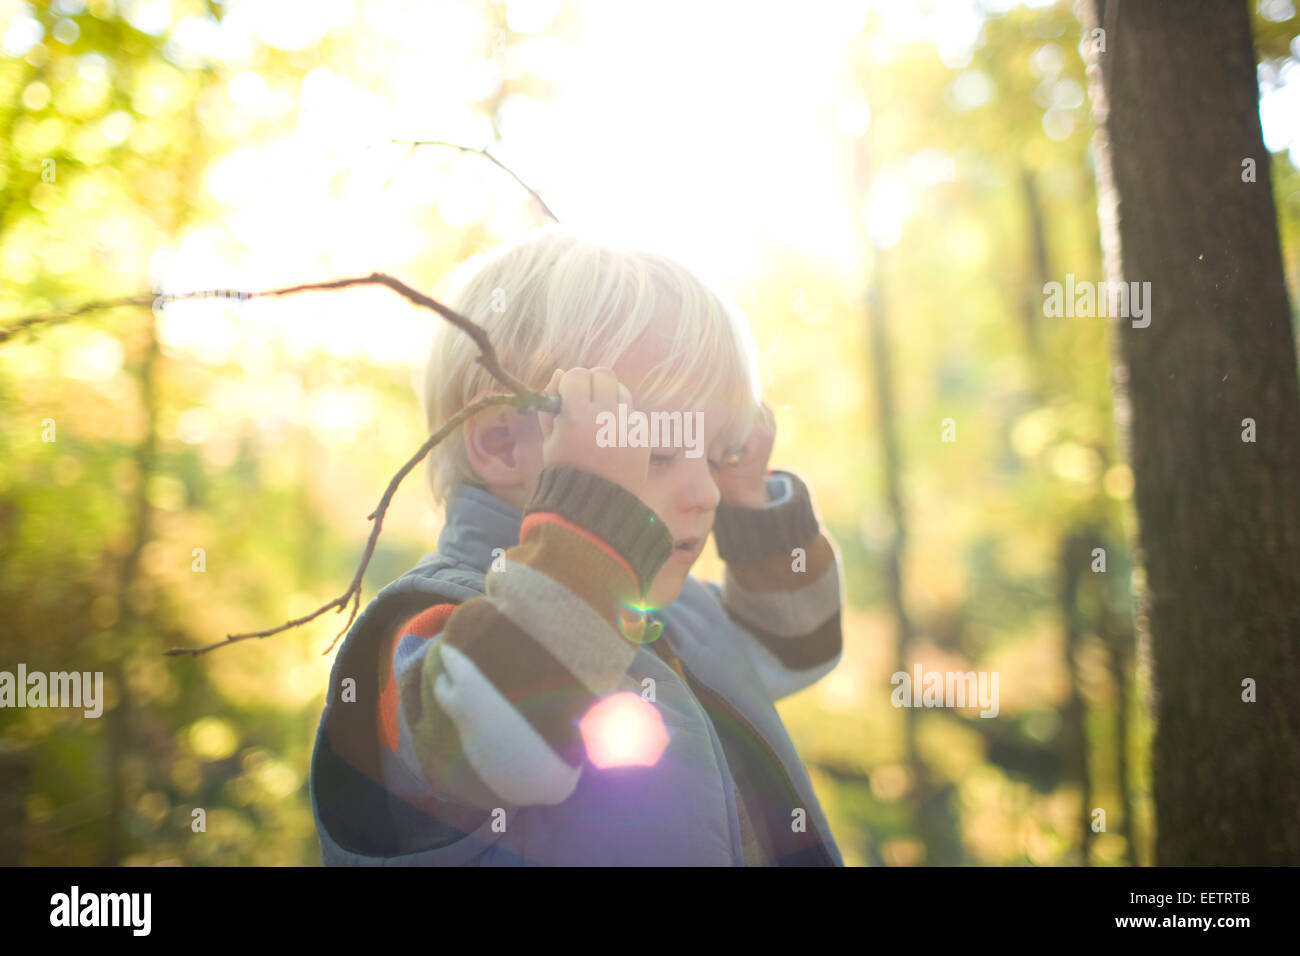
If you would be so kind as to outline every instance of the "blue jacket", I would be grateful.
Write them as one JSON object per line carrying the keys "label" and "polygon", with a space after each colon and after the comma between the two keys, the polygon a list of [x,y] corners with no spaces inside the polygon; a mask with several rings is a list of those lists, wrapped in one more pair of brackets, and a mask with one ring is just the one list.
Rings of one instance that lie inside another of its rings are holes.
{"label": "blue jacket", "polygon": [[786,844],[779,865],[843,865],[840,854],[806,772],[766,689],[740,644],[746,635],[722,607],[719,586],[688,577],[677,601],[662,610],[663,635],[691,678],[686,683],[648,645],[638,648],[625,686],[639,692],[652,677],[656,704],[670,736],[668,747],[656,765],[599,769],[588,763],[573,794],[557,805],[504,806],[491,813],[449,807],[447,813],[431,812],[429,802],[419,807],[396,795],[384,758],[344,760],[340,748],[355,754],[376,738],[374,689],[380,640],[405,619],[436,603],[461,602],[482,595],[494,551],[518,543],[522,512],[482,488],[462,483],[452,491],[437,549],[379,592],[352,626],[336,657],[312,755],[309,792],[325,865],[742,865],[741,840],[733,779],[725,751],[749,753],[747,779],[759,778],[777,795],[770,818]]}

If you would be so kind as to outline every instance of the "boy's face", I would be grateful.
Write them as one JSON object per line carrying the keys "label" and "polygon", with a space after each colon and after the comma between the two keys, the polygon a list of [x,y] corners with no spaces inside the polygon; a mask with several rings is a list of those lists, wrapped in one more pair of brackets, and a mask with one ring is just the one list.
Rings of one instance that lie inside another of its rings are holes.
{"label": "boy's face", "polygon": [[[702,419],[704,428],[703,453],[693,458],[699,447],[652,447],[646,483],[641,498],[664,522],[673,539],[674,549],[654,579],[647,595],[647,603],[654,608],[664,608],[676,600],[693,564],[699,558],[711,529],[720,499],[716,468],[723,451],[716,435],[721,416],[704,408]],[[644,411],[679,411],[671,408],[644,409]],[[685,419],[692,411],[681,410]]]}
{"label": "boy's face", "polygon": [[[681,413],[676,446],[652,447],[642,499],[664,522],[675,546],[643,597],[650,608],[663,608],[675,602],[712,529],[721,494],[716,478],[725,450],[720,430],[727,417],[716,405],[693,409],[648,403],[641,387],[654,367],[665,358],[665,343],[671,341],[677,328],[674,316],[665,313],[655,325],[656,333],[643,335],[612,365],[619,382],[630,390],[635,410],[649,415],[655,412]],[[536,414],[513,419],[521,424],[506,441],[512,463],[512,478],[507,486],[488,485],[522,511],[530,497],[544,464],[542,450],[543,438]],[[650,428],[650,441],[655,441],[655,429]]]}
{"label": "boy's face", "polygon": [[[618,379],[631,390],[637,410],[650,414],[654,412],[680,412],[684,431],[679,447],[652,447],[647,479],[641,498],[664,522],[673,540],[674,549],[653,580],[646,596],[646,603],[653,608],[664,608],[676,601],[691,568],[702,552],[720,502],[720,491],[715,479],[724,450],[718,434],[724,418],[718,409],[710,407],[696,409],[650,404],[641,397],[641,385],[653,362],[660,358],[654,348],[633,347],[613,366]],[[702,423],[702,435],[694,428]]]}
{"label": "boy's face", "polygon": [[[699,558],[711,529],[721,495],[715,479],[724,449],[719,433],[724,417],[717,408],[689,409],[644,403],[638,391],[649,359],[635,348],[613,367],[620,382],[627,385],[633,395],[635,410],[649,414],[656,412],[680,412],[682,424],[677,446],[652,447],[642,499],[664,522],[675,547],[653,580],[645,598],[649,607],[662,608],[675,602],[694,562]],[[497,491],[522,510],[543,467],[541,434],[533,415],[512,449],[522,480],[506,493],[502,488]]]}

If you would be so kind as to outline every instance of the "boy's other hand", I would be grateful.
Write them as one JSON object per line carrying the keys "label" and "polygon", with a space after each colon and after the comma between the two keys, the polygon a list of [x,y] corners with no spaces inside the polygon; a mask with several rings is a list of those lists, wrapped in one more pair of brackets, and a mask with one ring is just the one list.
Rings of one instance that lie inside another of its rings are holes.
{"label": "boy's other hand", "polygon": [[566,371],[556,370],[544,391],[548,395],[559,395],[562,406],[557,414],[538,412],[543,438],[543,466],[564,464],[588,471],[615,482],[639,498],[646,484],[651,452],[651,447],[602,447],[597,444],[597,416],[606,411],[617,417],[620,402],[632,410],[632,397],[629,389],[619,382],[612,368],[603,366],[591,369],[575,368]]}
{"label": "boy's other hand", "polygon": [[717,481],[722,502],[731,505],[746,507],[763,507],[770,501],[764,480],[774,443],[776,425],[774,413],[764,401],[761,407],[761,414],[739,449],[733,449],[731,458],[725,456],[718,470]]}

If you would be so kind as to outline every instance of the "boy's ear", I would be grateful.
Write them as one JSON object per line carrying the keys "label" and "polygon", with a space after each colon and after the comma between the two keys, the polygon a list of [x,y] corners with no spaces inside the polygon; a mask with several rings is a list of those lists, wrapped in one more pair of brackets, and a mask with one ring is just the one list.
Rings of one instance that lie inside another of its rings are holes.
{"label": "boy's ear", "polygon": [[510,408],[497,408],[486,411],[466,422],[464,428],[464,444],[469,462],[481,478],[491,486],[512,485],[518,483],[524,478],[520,445],[529,441],[540,441],[540,429],[534,416],[522,416]]}

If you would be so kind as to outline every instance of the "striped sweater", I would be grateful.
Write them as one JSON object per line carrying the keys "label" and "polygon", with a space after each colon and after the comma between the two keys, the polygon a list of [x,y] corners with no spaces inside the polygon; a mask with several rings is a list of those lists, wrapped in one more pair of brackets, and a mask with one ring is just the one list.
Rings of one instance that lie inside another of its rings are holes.
{"label": "striped sweater", "polygon": [[[654,639],[658,619],[639,610],[640,599],[673,548],[669,534],[652,510],[625,489],[590,472],[559,466],[544,469],[524,514],[518,543],[497,553],[481,598],[434,605],[401,622],[380,645],[377,727],[386,787],[418,805],[432,789],[442,817],[469,829],[475,816],[503,805],[557,804],[568,798],[601,745],[600,704],[621,689],[639,641]],[[728,614],[744,629],[748,659],[774,701],[809,685],[833,669],[840,657],[840,573],[833,545],[818,526],[806,485],[792,473],[776,472],[766,480],[775,497],[764,509],[719,506],[713,530],[726,570],[717,596]],[[747,774],[753,742],[720,734],[739,793],[737,802],[747,865],[768,864],[776,854],[781,815],[764,812],[764,782]],[[650,646],[689,683],[690,678],[662,636]],[[653,716],[647,716],[646,734],[653,735]]]}

